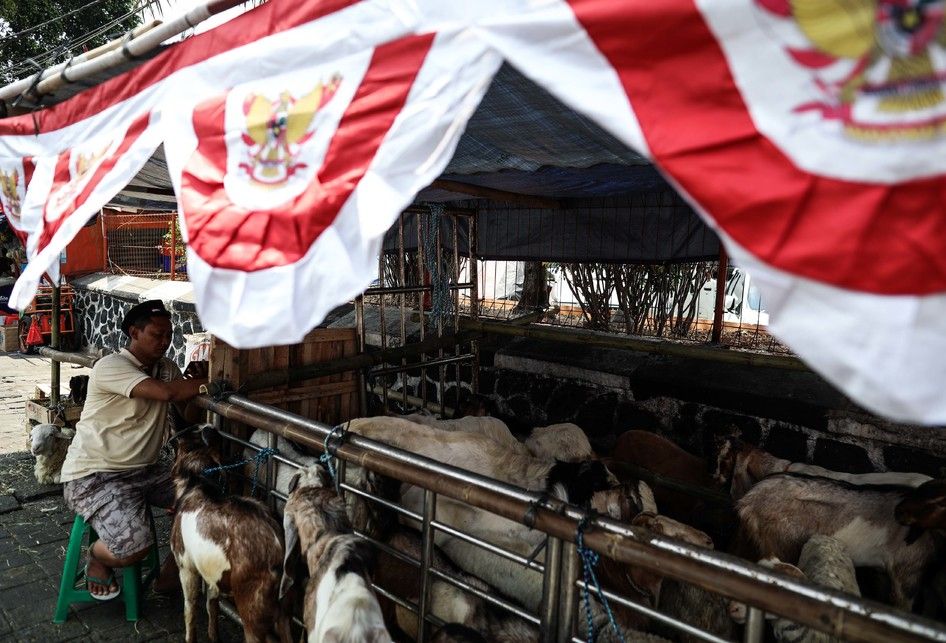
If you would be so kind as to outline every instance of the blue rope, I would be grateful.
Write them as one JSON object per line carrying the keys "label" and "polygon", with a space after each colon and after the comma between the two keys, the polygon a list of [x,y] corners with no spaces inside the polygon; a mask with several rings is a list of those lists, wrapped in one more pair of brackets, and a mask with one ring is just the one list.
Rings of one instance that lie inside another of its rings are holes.
{"label": "blue rope", "polygon": [[425,220],[424,241],[425,267],[430,277],[431,287],[431,308],[430,319],[435,324],[439,321],[448,319],[452,311],[452,301],[449,285],[450,276],[436,256],[437,240],[441,235],[442,222],[446,207],[440,203],[428,204],[429,214]]}
{"label": "blue rope", "polygon": [[333,463],[334,457],[334,451],[330,449],[329,442],[336,433],[339,432],[339,439],[343,438],[346,432],[345,428],[341,425],[336,425],[326,437],[323,443],[324,453],[319,457],[319,461],[327,467],[337,491],[338,489],[338,481],[335,467]]}
{"label": "blue rope", "polygon": [[582,591],[588,629],[588,643],[594,643],[596,636],[591,609],[590,591],[589,587],[593,584],[604,608],[611,626],[622,643],[626,643],[624,636],[615,619],[608,601],[603,592],[594,570],[600,558],[596,552],[584,546],[584,532],[590,522],[590,518],[584,517],[577,527],[576,537],[577,551],[582,560],[584,585]]}
{"label": "blue rope", "polygon": [[207,468],[202,471],[203,475],[207,476],[211,474],[220,472],[240,467],[250,463],[255,463],[253,478],[253,483],[251,489],[251,495],[255,495],[255,491],[258,484],[258,475],[261,464],[273,455],[278,454],[277,450],[268,447],[262,449],[252,458],[247,459],[230,464]]}

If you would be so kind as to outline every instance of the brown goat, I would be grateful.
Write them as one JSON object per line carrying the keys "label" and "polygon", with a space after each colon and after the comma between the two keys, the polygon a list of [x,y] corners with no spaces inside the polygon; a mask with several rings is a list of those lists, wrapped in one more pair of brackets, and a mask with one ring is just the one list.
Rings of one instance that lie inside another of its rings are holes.
{"label": "brown goat", "polygon": [[[697,487],[714,490],[719,488],[710,473],[707,462],[703,459],[689,453],[671,441],[648,431],[630,430],[619,436],[612,454],[612,460],[640,467],[666,478]],[[655,498],[662,513],[680,519],[689,521],[705,512],[705,502],[684,492],[666,488],[660,485],[654,485]],[[623,478],[617,471],[617,467],[610,467],[617,477]]]}
{"label": "brown goat", "polygon": [[289,615],[277,599],[283,553],[282,529],[264,504],[253,499],[237,496],[228,496],[203,476],[204,470],[219,464],[219,458],[214,449],[207,446],[207,435],[205,431],[203,445],[180,444],[173,472],[176,494],[175,514],[171,532],[171,548],[178,566],[184,595],[185,637],[187,643],[196,641],[196,606],[202,578],[207,588],[208,636],[213,643],[218,640],[219,594],[230,594],[243,623],[245,640],[249,642],[262,642],[275,630],[283,643],[291,642]]}
{"label": "brown goat", "polygon": [[909,472],[880,472],[856,474],[831,470],[815,465],[799,462],[793,462],[775,456],[734,436],[724,436],[717,445],[717,454],[714,479],[720,486],[730,482],[730,488],[733,499],[738,500],[757,482],[767,476],[777,473],[796,473],[830,479],[839,480],[858,486],[881,485],[897,485],[918,487],[932,479],[927,475]]}
{"label": "brown goat", "polygon": [[930,500],[941,497],[935,490],[945,488],[940,484],[929,483],[919,488],[889,485],[858,486],[840,481],[794,474],[776,474],[759,481],[736,505],[740,520],[740,543],[743,556],[775,557],[783,561],[798,561],[803,546],[811,537],[819,534],[831,536],[841,542],[856,566],[883,568],[891,579],[892,602],[900,608],[909,609],[924,572],[933,561],[937,552],[929,527],[935,527],[940,504]]}

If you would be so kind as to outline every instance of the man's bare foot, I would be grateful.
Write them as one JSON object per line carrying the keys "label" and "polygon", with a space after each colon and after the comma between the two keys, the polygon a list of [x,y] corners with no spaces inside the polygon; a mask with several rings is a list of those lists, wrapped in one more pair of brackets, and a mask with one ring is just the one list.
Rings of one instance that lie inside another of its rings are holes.
{"label": "man's bare foot", "polygon": [[89,592],[94,596],[103,598],[109,595],[117,595],[119,588],[112,569],[106,566],[92,555],[90,550],[88,553],[88,559],[85,571],[86,581]]}
{"label": "man's bare foot", "polygon": [[173,595],[181,592],[181,587],[178,568],[172,553],[165,558],[158,576],[154,583],[154,591],[160,594]]}

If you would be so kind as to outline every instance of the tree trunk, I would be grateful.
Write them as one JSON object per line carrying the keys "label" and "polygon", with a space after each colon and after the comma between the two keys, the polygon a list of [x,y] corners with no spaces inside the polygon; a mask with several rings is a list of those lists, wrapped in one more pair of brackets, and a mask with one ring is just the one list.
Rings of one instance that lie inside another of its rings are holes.
{"label": "tree trunk", "polygon": [[539,310],[543,310],[549,307],[549,291],[546,268],[542,262],[524,262],[524,278],[521,296],[514,309],[515,313],[524,313]]}

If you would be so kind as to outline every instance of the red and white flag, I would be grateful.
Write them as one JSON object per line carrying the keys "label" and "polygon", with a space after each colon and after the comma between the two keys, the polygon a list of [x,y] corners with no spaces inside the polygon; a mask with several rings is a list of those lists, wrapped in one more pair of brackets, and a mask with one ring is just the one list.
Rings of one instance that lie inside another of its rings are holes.
{"label": "red and white flag", "polygon": [[[29,234],[30,276],[15,293],[18,306],[30,300],[36,279],[85,220],[131,176],[158,142],[163,141],[189,247],[188,266],[202,319],[209,330],[233,344],[246,347],[297,341],[334,306],[368,285],[381,237],[403,207],[445,167],[466,123],[503,59],[567,104],[591,118],[653,161],[719,232],[732,256],[761,282],[774,331],[808,363],[866,407],[898,419],[946,424],[944,315],[946,307],[946,42],[943,0],[882,0],[853,7],[841,0],[485,0],[464,3],[420,0],[306,2],[272,1],[224,25],[183,42],[123,75],[39,114],[42,131],[34,137],[29,116],[0,121],[0,173],[30,158],[36,167],[20,206],[20,228]],[[112,112],[107,128],[96,117]]]}

